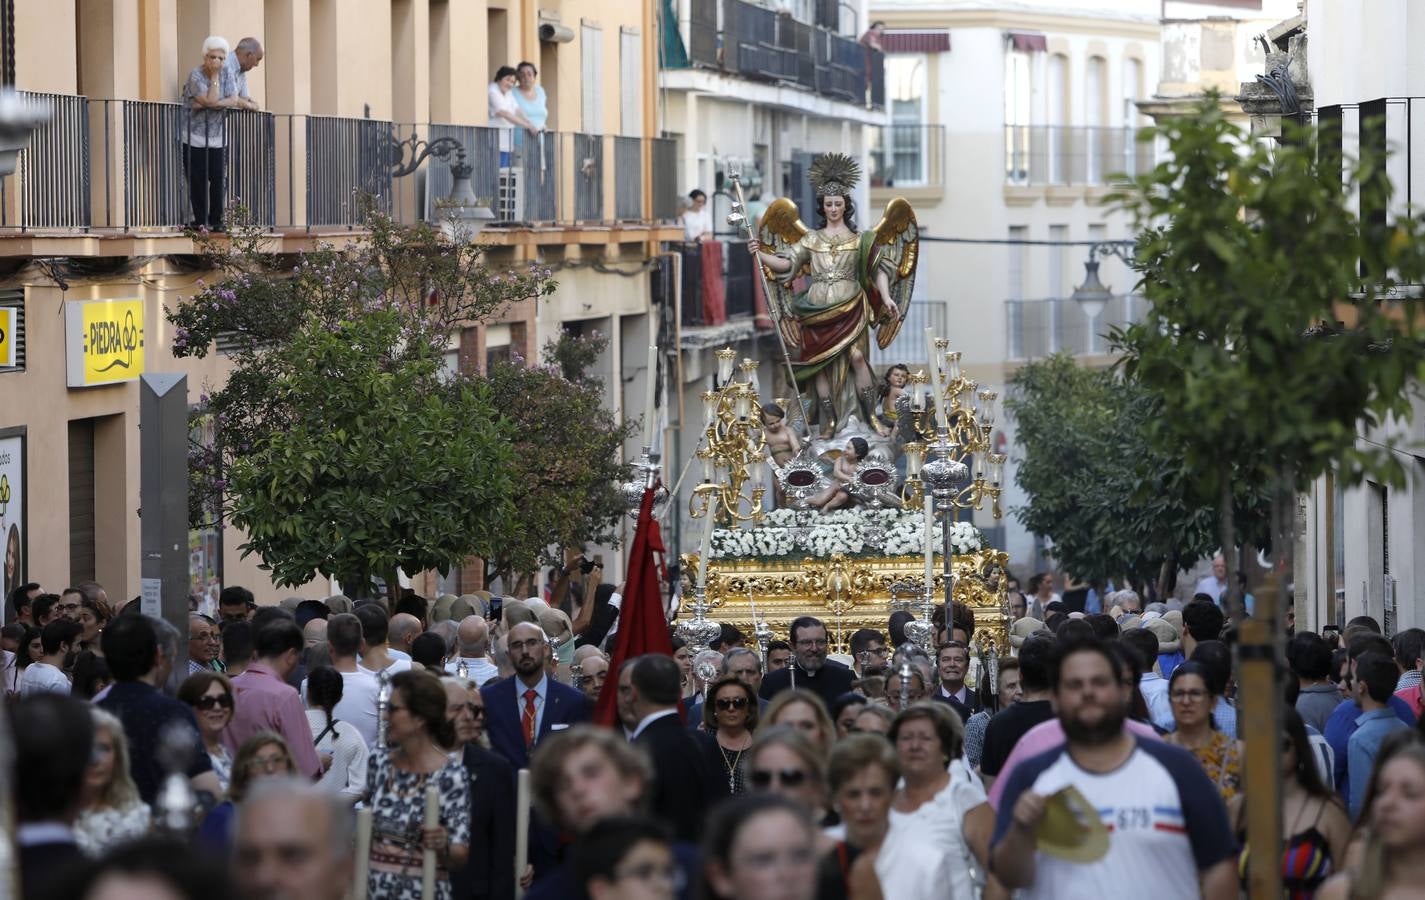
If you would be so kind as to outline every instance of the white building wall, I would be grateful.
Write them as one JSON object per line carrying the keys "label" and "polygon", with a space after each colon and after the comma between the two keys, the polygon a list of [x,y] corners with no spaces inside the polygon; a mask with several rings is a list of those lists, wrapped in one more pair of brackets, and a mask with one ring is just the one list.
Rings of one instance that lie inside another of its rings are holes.
{"label": "white building wall", "polygon": [[[1298,627],[1318,628],[1330,622],[1328,599],[1336,594],[1335,622],[1344,622],[1357,615],[1370,615],[1381,621],[1393,617],[1394,630],[1425,626],[1425,422],[1425,402],[1415,398],[1411,422],[1390,421],[1379,429],[1363,430],[1358,446],[1397,445],[1390,451],[1405,473],[1405,484],[1394,486],[1369,483],[1339,490],[1339,513],[1329,521],[1326,479],[1319,479],[1303,500],[1307,526],[1297,548],[1299,561],[1296,594]],[[1308,66],[1316,107],[1342,106],[1343,149],[1348,157],[1356,156],[1362,127],[1357,104],[1387,98],[1387,139],[1393,154],[1387,170],[1398,193],[1391,214],[1403,215],[1407,199],[1420,203],[1425,175],[1425,104],[1408,98],[1425,96],[1425,65],[1418,50],[1425,40],[1425,7],[1411,0],[1380,0],[1370,3],[1311,2],[1307,10]],[[1387,577],[1394,582],[1395,616],[1386,616]],[[1343,551],[1335,566],[1328,566],[1328,545],[1334,542]]]}

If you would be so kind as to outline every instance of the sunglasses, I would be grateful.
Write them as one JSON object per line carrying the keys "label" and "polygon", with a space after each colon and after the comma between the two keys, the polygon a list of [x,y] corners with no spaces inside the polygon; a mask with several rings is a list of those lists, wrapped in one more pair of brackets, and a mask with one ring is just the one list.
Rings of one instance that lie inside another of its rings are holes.
{"label": "sunglasses", "polygon": [[227,694],[217,696],[204,696],[197,699],[194,704],[197,709],[204,710],[211,710],[220,707],[230,710],[233,706],[233,700],[231,696]]}
{"label": "sunglasses", "polygon": [[743,696],[728,698],[720,698],[715,701],[716,710],[723,711],[734,709],[744,709],[748,704],[747,698]]}
{"label": "sunglasses", "polygon": [[795,769],[785,770],[753,770],[750,776],[750,781],[753,786],[759,789],[765,789],[771,786],[774,781],[785,787],[798,787],[806,781],[807,775],[806,771]]}

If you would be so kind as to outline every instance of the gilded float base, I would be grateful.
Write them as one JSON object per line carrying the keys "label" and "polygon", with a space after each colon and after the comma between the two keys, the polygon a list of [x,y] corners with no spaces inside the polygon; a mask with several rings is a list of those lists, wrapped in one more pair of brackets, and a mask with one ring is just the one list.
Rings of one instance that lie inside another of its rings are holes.
{"label": "gilded float base", "polygon": [[[921,584],[923,580],[923,556],[851,558],[838,554],[829,558],[745,559],[713,559],[710,564],[706,593],[712,620],[733,625],[746,635],[751,646],[755,621],[764,621],[779,639],[788,640],[790,623],[799,616],[812,615],[826,622],[832,653],[849,654],[849,638],[858,628],[873,628],[885,634],[891,609],[892,586],[901,583]],[[987,652],[992,645],[1001,657],[1009,655],[1007,597],[1004,574],[1009,555],[998,550],[988,549],[953,557],[954,599],[972,608],[976,622],[975,641],[980,651]],[[698,572],[697,553],[682,556],[683,572]],[[943,574],[936,572],[936,598],[943,603]],[[683,616],[689,615],[691,588],[685,590]],[[911,611],[918,614],[918,599]]]}

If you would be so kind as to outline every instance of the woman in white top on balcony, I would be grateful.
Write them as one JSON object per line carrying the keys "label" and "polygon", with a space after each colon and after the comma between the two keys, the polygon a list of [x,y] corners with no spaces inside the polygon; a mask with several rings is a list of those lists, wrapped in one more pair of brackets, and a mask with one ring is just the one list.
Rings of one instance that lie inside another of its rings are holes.
{"label": "woman in white top on balcony", "polygon": [[188,179],[193,216],[190,227],[218,231],[223,229],[226,117],[228,109],[244,107],[237,82],[225,63],[231,48],[223,37],[210,36],[202,44],[202,63],[190,72],[182,92],[186,121],[181,137],[184,144],[184,163]]}
{"label": "woman in white top on balcony", "polygon": [[488,114],[490,126],[501,129],[500,144],[500,167],[511,165],[511,132],[517,127],[525,129],[532,135],[537,135],[539,131],[522,111],[516,98],[517,70],[508,66],[500,66],[488,90],[489,103]]}

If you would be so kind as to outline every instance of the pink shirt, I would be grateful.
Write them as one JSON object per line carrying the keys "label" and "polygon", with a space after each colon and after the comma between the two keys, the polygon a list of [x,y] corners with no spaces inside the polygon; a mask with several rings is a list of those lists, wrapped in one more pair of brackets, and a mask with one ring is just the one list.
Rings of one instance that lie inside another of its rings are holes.
{"label": "pink shirt", "polygon": [[[999,802],[1013,769],[1019,762],[1061,745],[1067,740],[1060,720],[1056,716],[1033,727],[1021,737],[1003,765],[988,795],[988,801],[992,808],[998,810]],[[1127,719],[1124,724],[1128,730],[1138,736],[1160,740],[1156,731],[1150,726],[1135,720]]]}
{"label": "pink shirt", "polygon": [[1425,685],[1409,687],[1395,692],[1395,696],[1407,703],[1418,720],[1422,715],[1422,706],[1425,706]]}
{"label": "pink shirt", "polygon": [[289,745],[299,771],[314,779],[320,776],[321,769],[302,701],[296,689],[285,683],[269,668],[255,661],[247,669],[232,680],[235,696],[235,709],[233,718],[223,735],[224,743],[234,754],[243,742],[260,731],[272,731],[282,736]]}

